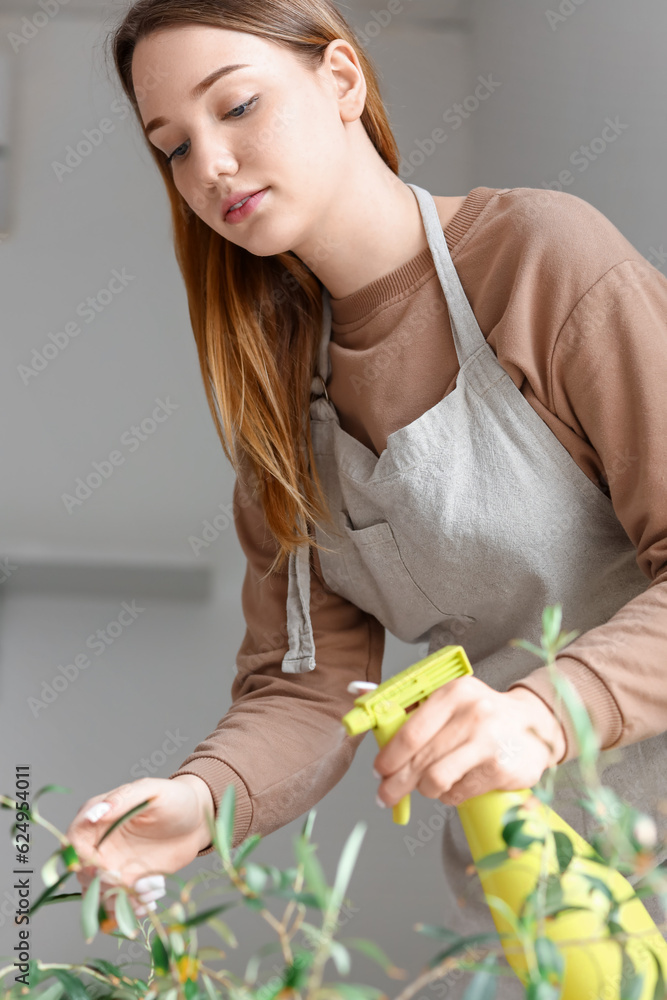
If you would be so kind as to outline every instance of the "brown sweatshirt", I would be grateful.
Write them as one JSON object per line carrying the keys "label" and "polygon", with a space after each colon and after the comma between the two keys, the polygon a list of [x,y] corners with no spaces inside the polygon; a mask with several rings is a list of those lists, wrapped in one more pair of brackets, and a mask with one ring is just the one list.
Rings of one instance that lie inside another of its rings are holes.
{"label": "brown sweatshirt", "polygon": [[[586,475],[606,494],[637,553],[637,563],[648,579],[646,591],[623,606],[609,621],[579,636],[557,657],[557,666],[576,687],[600,736],[602,749],[624,746],[667,731],[667,278],[643,257],[600,211],[573,194],[529,188],[497,189],[474,188],[444,230],[451,257],[484,336],[517,387]],[[386,630],[375,618],[329,590],[323,580],[317,550],[311,550],[311,618],[316,646],[317,668],[305,674],[283,674],[280,663],[288,647],[286,625],[287,571],[262,579],[277,550],[258,502],[238,478],[234,490],[234,523],[248,563],[241,595],[247,631],[237,656],[229,711],[170,777],[188,773],[200,776],[210,788],[216,808],[228,783],[235,784],[237,808],[233,847],[254,832],[266,836],[314,806],[346,774],[362,737],[343,734],[340,721],[355,700],[346,687],[353,679],[380,682]],[[429,247],[410,260],[345,298],[332,299],[331,378],[327,388],[344,429],[380,455],[389,434],[418,418],[455,387],[458,365],[448,313]],[[556,699],[545,665],[518,681],[552,707]],[[576,738],[567,720],[565,761],[577,756]]]}

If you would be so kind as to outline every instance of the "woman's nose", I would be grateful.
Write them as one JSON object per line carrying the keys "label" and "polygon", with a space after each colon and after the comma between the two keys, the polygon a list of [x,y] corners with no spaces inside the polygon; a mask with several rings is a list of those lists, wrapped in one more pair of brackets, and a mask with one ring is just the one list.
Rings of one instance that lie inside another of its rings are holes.
{"label": "woman's nose", "polygon": [[229,187],[230,179],[238,173],[239,165],[233,153],[218,140],[212,139],[210,140],[200,140],[197,150],[191,149],[194,154],[194,171],[198,181],[210,191],[219,190]]}

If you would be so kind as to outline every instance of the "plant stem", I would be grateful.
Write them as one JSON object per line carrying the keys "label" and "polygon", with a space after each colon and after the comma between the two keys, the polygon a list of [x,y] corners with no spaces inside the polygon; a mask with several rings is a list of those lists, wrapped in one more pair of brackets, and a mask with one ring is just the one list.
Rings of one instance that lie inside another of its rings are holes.
{"label": "plant stem", "polygon": [[0,795],[0,801],[16,811],[29,812],[29,822],[35,821],[54,835],[63,846],[70,846],[70,843],[66,836],[62,833],[39,813],[38,809],[34,805],[27,810],[24,810],[23,804],[4,795]]}
{"label": "plant stem", "polygon": [[[445,959],[438,965],[422,974],[411,984],[404,989],[395,1000],[408,1000],[423,987],[440,978],[442,978],[450,972],[460,967],[461,959],[456,956],[452,956]],[[489,954],[497,954],[492,946],[491,948],[483,949],[477,958],[482,958]],[[515,975],[512,970],[498,969],[498,975]]]}
{"label": "plant stem", "polygon": [[252,998],[253,994],[246,985],[239,986],[227,978],[224,974],[211,969],[208,967],[201,964],[199,967],[200,971],[205,973],[210,977],[220,982],[229,989],[240,989],[248,994],[248,996]]}

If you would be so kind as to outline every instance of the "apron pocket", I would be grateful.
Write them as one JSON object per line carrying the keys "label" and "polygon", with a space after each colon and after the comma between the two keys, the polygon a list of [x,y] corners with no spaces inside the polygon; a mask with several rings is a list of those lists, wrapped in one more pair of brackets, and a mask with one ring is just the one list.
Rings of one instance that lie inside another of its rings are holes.
{"label": "apron pocket", "polygon": [[411,576],[401,557],[391,526],[386,520],[361,528],[355,528],[347,512],[343,510],[340,515],[347,539],[341,550],[350,580],[352,600],[358,606],[371,613],[391,632],[403,641],[410,642],[423,641],[433,626],[451,621],[475,621],[468,616],[455,613],[445,613],[438,609]]}

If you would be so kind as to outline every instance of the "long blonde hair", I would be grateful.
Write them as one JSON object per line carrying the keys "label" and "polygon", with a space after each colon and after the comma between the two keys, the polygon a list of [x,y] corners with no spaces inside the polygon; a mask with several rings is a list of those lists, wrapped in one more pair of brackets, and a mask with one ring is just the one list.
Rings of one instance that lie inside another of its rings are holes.
{"label": "long blonde hair", "polygon": [[[145,138],[163,179],[170,199],[175,255],[185,283],[190,317],[208,404],[224,451],[238,475],[242,462],[246,465],[279,550],[268,572],[283,566],[290,552],[303,543],[317,544],[308,532],[308,523],[319,519],[331,524],[331,516],[313,458],[309,415],[311,388],[322,324],[322,283],[292,251],[258,257],[213,231],[187,204],[175,186],[165,155]],[[262,36],[289,47],[314,71],[321,63],[324,51],[332,39],[343,38],[355,49],[366,80],[367,96],[361,121],[374,147],[394,174],[398,174],[399,154],[380,93],[376,72],[346,21],[330,0],[137,0],[110,35],[110,52],[124,91],[141,124],[130,66],[136,43],[152,31],[187,23],[205,24]]]}

